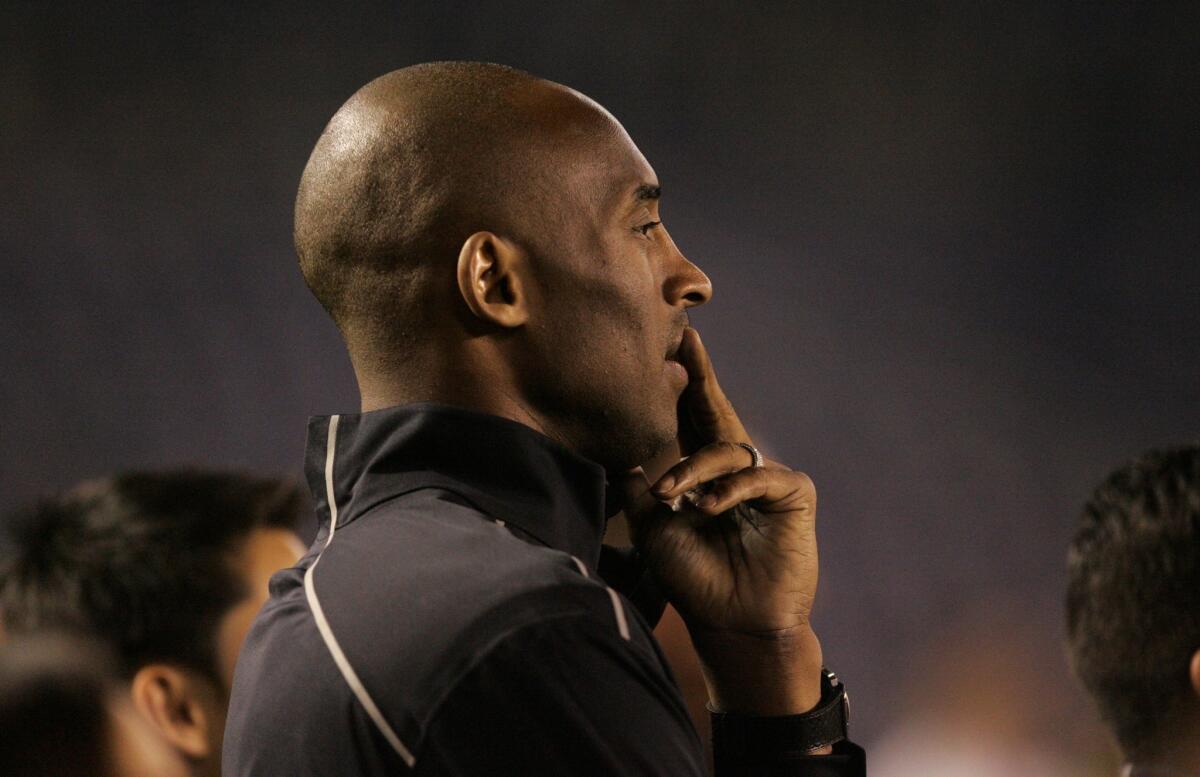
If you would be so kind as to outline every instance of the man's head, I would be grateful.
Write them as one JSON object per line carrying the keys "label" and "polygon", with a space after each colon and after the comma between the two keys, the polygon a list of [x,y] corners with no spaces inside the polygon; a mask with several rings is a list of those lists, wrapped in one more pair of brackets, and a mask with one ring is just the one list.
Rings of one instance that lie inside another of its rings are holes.
{"label": "man's head", "polygon": [[61,635],[46,634],[18,639],[0,646],[0,732],[0,773],[8,777],[75,777],[86,774],[98,777],[184,777],[187,773],[183,762],[133,709],[127,694],[122,692],[112,675],[107,656],[92,645]]}
{"label": "man's head", "polygon": [[1180,744],[1200,738],[1200,445],[1150,453],[1113,473],[1094,493],[1083,511],[1082,521],[1070,549],[1067,612],[1069,642],[1074,670],[1093,697],[1127,757],[1131,759],[1161,759]]}
{"label": "man's head", "polygon": [[649,457],[675,437],[675,405],[686,379],[670,357],[680,342],[688,308],[707,301],[712,291],[707,278],[680,253],[659,221],[657,176],[619,123],[599,105],[575,91],[506,67],[481,63],[433,63],[397,70],[364,86],[337,112],[318,141],[303,175],[296,204],[296,246],[306,281],[344,333],[367,409],[405,401],[433,400],[467,405],[527,422],[606,466],[629,466]]}
{"label": "man's head", "polygon": [[7,518],[0,570],[0,614],[6,634],[17,635],[51,629],[82,634],[109,648],[129,685],[133,704],[189,760],[197,774],[217,773],[225,712],[236,656],[254,615],[267,596],[267,580],[275,570],[293,565],[303,551],[294,530],[304,506],[303,494],[292,484],[225,473],[179,471],[159,473],[131,473],[84,483],[63,497],[45,501]]}

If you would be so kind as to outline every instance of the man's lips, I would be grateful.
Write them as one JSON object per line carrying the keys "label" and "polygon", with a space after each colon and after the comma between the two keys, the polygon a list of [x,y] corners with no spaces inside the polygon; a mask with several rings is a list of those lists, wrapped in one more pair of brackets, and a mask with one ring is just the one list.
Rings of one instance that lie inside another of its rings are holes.
{"label": "man's lips", "polygon": [[690,378],[686,368],[682,363],[673,358],[669,358],[664,361],[668,370],[671,374],[673,381],[680,383],[681,390],[689,382]]}
{"label": "man's lips", "polygon": [[674,337],[670,344],[665,356],[666,365],[672,374],[673,379],[681,383],[680,388],[686,386],[690,379],[686,368],[679,359],[685,328],[680,329],[678,336]]}
{"label": "man's lips", "polygon": [[672,340],[665,355],[666,360],[679,362],[678,356],[682,346],[683,331],[680,331],[679,335]]}

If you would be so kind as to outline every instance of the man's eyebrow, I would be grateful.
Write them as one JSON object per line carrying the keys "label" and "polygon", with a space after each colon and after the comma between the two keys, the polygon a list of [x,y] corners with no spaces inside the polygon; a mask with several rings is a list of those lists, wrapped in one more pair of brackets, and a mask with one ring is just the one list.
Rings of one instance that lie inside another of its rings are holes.
{"label": "man's eyebrow", "polygon": [[661,196],[661,187],[654,185],[646,184],[642,184],[634,191],[634,198],[639,201],[652,200],[658,200]]}

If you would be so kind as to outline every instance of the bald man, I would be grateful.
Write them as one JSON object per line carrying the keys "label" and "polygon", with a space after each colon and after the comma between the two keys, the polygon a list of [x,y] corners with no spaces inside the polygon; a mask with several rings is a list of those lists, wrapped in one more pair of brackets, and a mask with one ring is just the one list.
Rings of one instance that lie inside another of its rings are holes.
{"label": "bald man", "polygon": [[[713,713],[716,770],[721,776],[863,774],[862,751],[845,740],[845,688],[828,672],[808,618],[816,590],[815,491],[808,477],[761,457],[720,388],[687,310],[711,298],[711,282],[676,247],[659,218],[660,187],[654,172],[617,120],[579,92],[506,67],[479,63],[434,63],[397,70],[364,86],[333,117],[310,156],[297,196],[295,238],[304,278],[343,334],[360,388],[363,411],[311,420],[307,466],[323,529],[299,566],[279,574],[239,659],[225,742],[225,775],[700,775],[706,771],[704,751],[651,631],[666,596],[683,616],[703,667]],[[638,552],[602,547],[606,518],[624,508]]]}

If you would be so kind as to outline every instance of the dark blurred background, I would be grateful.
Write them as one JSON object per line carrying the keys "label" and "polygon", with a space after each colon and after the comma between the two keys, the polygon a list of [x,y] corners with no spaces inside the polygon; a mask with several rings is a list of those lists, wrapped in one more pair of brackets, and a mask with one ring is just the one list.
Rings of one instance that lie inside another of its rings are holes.
{"label": "dark blurred background", "polygon": [[[355,383],[335,330],[301,283],[290,244],[292,197],[308,152],[328,118],[359,85],[391,69],[430,59],[483,59],[511,64],[580,89],[611,109],[638,142],[665,184],[664,215],[678,244],[714,280],[715,300],[692,317],[706,338],[727,389],[767,451],[812,474],[820,490],[823,567],[817,622],[829,665],[846,678],[854,700],[854,737],[883,743],[946,698],[1037,698],[1036,710],[1017,708],[1073,764],[1099,757],[1090,707],[1072,690],[1060,645],[1064,550],[1083,497],[1110,468],[1143,449],[1196,438],[1200,432],[1200,132],[1200,6],[1193,3],[828,4],[359,2],[9,3],[3,9],[0,98],[0,509],[112,469],[194,462],[298,473],[307,415],[356,409]],[[991,691],[963,661],[990,667],[1000,688]]]}

